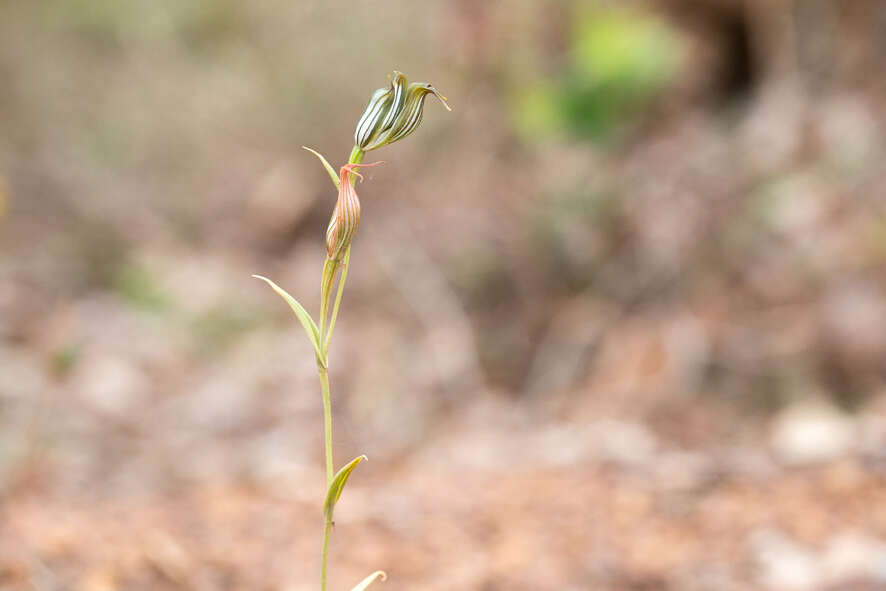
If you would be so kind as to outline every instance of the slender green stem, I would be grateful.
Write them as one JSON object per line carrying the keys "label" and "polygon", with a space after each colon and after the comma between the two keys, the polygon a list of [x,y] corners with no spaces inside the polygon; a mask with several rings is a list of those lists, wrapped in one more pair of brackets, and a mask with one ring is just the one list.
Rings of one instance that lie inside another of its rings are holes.
{"label": "slender green stem", "polygon": [[324,416],[325,452],[327,480],[327,487],[331,484],[334,476],[333,467],[332,442],[332,426],[331,405],[330,392],[327,368],[323,367],[318,358],[318,371],[320,376],[323,402]]}
{"label": "slender green stem", "polygon": [[339,264],[333,260],[327,257],[323,269],[321,280],[321,313],[319,330],[321,346],[325,337],[325,330],[329,307],[329,302],[331,295],[332,286]]}
{"label": "slender green stem", "polygon": [[[349,247],[341,264],[327,258],[323,270],[321,281],[321,315],[319,331],[323,356],[326,357],[327,352],[338,313],[346,278],[350,254]],[[328,374],[328,358],[325,364],[318,355],[317,361],[323,399],[327,490],[331,486],[334,474],[332,439],[332,424],[331,401]],[[321,591],[326,591],[329,541],[331,533],[332,523],[331,516],[327,515],[325,519],[321,560]],[[340,266],[342,268],[340,280],[327,331],[326,327],[332,284]],[[365,152],[355,145],[349,157],[349,163],[361,163]]]}
{"label": "slender green stem", "polygon": [[329,542],[332,524],[332,521],[327,517],[325,522],[321,560],[321,591],[325,591],[326,589],[327,574],[328,554]]}
{"label": "slender green stem", "polygon": [[336,322],[347,275],[350,255],[350,247],[348,247],[344,255],[339,282],[334,304],[332,310],[328,329],[326,333],[325,340],[322,346],[323,355],[326,356],[330,345],[332,335]]}
{"label": "slender green stem", "polygon": [[[327,490],[331,485],[333,477],[332,434],[332,426],[331,405],[328,372],[318,358],[318,371],[321,382],[324,416],[325,454],[327,481]],[[331,521],[327,515],[324,529],[321,559],[321,591],[326,591],[328,552],[331,525]]]}
{"label": "slender green stem", "polygon": [[353,164],[362,162],[365,153],[356,145],[353,148],[349,158],[349,163]]}

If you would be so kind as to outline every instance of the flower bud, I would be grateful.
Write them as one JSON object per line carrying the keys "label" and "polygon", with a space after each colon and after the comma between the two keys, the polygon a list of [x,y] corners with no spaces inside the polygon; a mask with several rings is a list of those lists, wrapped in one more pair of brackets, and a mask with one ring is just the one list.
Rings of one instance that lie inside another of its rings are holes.
{"label": "flower bud", "polygon": [[428,94],[433,94],[450,110],[445,98],[431,84],[423,83],[408,84],[405,74],[395,71],[389,88],[378,89],[372,96],[355,129],[355,145],[363,151],[369,151],[394,142],[404,137],[416,129],[422,120],[424,101]]}
{"label": "flower bud", "polygon": [[380,161],[369,164],[361,164],[353,163],[342,166],[340,170],[340,184],[338,198],[326,234],[327,254],[329,259],[336,262],[340,262],[351,243],[360,220],[360,203],[354,186],[351,182],[350,175],[354,175],[362,179],[362,175],[354,170],[359,167],[374,166],[383,163]]}

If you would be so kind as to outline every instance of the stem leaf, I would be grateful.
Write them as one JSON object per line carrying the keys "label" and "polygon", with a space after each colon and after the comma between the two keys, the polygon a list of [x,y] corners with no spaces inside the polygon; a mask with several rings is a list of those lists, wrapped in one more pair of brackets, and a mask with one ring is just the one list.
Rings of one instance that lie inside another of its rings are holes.
{"label": "stem leaf", "polygon": [[368,459],[364,454],[353,459],[336,473],[329,487],[323,507],[324,514],[326,515],[327,520],[331,521],[333,515],[334,507],[340,497],[344,487],[351,473],[357,466],[361,462]]}
{"label": "stem leaf", "polygon": [[355,586],[351,591],[364,591],[377,579],[383,581],[388,577],[384,571],[378,570],[368,576]]}
{"label": "stem leaf", "polygon": [[337,190],[340,188],[340,182],[337,174],[333,167],[329,163],[320,153],[312,149],[305,146],[301,146],[306,150],[310,152],[320,159],[332,180]]}
{"label": "stem leaf", "polygon": [[319,329],[314,321],[302,305],[289,294],[271,280],[263,276],[257,275],[252,276],[264,281],[279,295],[283,298],[297,316],[314,348],[316,354],[321,361],[326,365],[325,357],[322,352]]}

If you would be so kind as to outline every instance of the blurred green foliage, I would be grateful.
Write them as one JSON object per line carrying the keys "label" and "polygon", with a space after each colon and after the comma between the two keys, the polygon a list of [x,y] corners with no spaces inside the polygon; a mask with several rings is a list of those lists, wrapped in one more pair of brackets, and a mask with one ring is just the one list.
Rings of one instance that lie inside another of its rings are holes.
{"label": "blurred green foliage", "polygon": [[638,118],[649,103],[668,83],[677,71],[682,60],[682,51],[676,35],[654,16],[630,9],[609,7],[604,8],[578,8],[570,40],[569,62],[564,72],[555,78],[541,81],[534,88],[522,89],[515,108],[515,123],[518,130],[527,137],[543,136],[555,132],[565,132],[576,137],[598,141],[611,140]]}
{"label": "blurred green foliage", "polygon": [[169,307],[170,302],[168,297],[161,289],[155,277],[144,266],[130,261],[122,263],[112,275],[112,287],[115,293],[134,307],[157,312],[165,310]]}
{"label": "blurred green foliage", "polygon": [[54,351],[51,356],[50,363],[52,373],[57,376],[63,376],[68,374],[76,366],[80,359],[81,355],[81,348],[79,344],[72,343],[63,346]]}
{"label": "blurred green foliage", "polygon": [[530,220],[530,230],[539,252],[544,253],[551,276],[556,278],[574,292],[582,292],[592,284],[595,272],[606,258],[612,255],[619,233],[618,206],[620,195],[610,190],[589,190],[584,187],[573,187],[547,199]]}
{"label": "blurred green foliage", "polygon": [[196,351],[200,355],[210,356],[225,350],[240,338],[260,325],[263,317],[257,310],[246,306],[241,302],[222,302],[191,319],[190,327]]}
{"label": "blurred green foliage", "polygon": [[243,20],[234,3],[229,0],[194,0],[186,2],[139,0],[67,0],[63,2],[47,2],[42,5],[43,14],[49,25],[59,30],[72,32],[99,44],[113,46],[127,41],[136,40],[147,42],[176,37],[193,47],[199,47],[241,28]]}

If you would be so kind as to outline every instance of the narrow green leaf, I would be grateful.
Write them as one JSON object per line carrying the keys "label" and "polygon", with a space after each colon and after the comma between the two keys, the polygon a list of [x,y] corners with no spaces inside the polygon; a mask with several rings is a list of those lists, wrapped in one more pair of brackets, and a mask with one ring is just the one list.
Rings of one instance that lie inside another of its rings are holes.
{"label": "narrow green leaf", "polygon": [[283,298],[297,316],[314,348],[316,354],[325,367],[326,361],[321,349],[319,330],[311,317],[301,304],[284,290],[268,278],[258,275],[253,275],[253,277],[264,281],[279,295]]}
{"label": "narrow green leaf", "polygon": [[340,497],[346,482],[352,472],[361,461],[368,459],[364,454],[353,459],[336,473],[329,487],[323,507],[324,514],[331,521],[335,505]]}
{"label": "narrow green leaf", "polygon": [[301,146],[306,150],[310,152],[319,158],[327,171],[338,191],[340,187],[340,182],[337,174],[335,170],[321,154],[314,150],[305,146]]}
{"label": "narrow green leaf", "polygon": [[387,575],[384,571],[378,570],[368,576],[355,586],[351,591],[365,591],[369,586],[372,583],[377,579],[382,581],[386,580]]}

